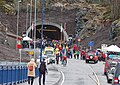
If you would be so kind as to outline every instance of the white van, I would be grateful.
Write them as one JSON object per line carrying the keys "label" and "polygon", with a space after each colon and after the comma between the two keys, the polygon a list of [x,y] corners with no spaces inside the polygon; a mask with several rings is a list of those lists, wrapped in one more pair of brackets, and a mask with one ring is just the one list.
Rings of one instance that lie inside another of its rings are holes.
{"label": "white van", "polygon": [[52,47],[46,47],[44,50],[44,55],[47,55],[49,61],[47,62],[50,63],[55,63],[55,55],[54,48]]}

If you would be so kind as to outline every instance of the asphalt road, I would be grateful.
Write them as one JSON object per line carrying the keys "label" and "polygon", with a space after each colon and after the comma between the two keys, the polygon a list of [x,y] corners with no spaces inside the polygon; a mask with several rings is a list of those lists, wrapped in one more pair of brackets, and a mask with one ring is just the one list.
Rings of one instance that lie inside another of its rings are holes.
{"label": "asphalt road", "polygon": [[[100,83],[98,84],[101,85],[111,85],[109,84],[108,84],[106,78],[103,73],[103,69],[104,65],[103,62],[99,62],[96,64],[91,64],[93,63],[87,64],[82,60],[73,59],[69,59],[68,62],[67,66],[65,67],[60,64],[59,65],[55,65],[59,70],[59,72],[60,70],[62,74],[62,78],[63,78],[60,85],[97,85],[98,79]],[[97,77],[95,77],[94,72],[96,73]]]}

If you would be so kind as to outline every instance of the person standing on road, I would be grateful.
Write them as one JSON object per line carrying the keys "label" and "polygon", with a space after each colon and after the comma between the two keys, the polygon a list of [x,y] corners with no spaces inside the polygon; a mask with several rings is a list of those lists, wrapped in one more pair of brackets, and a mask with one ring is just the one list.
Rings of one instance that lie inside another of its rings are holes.
{"label": "person standing on road", "polygon": [[59,53],[59,49],[58,46],[55,50],[56,58],[56,64],[59,64],[59,57],[60,51]]}
{"label": "person standing on road", "polygon": [[46,73],[48,73],[45,62],[45,60],[44,58],[40,65],[39,70],[39,85],[41,85],[41,80],[43,74],[43,85],[45,85],[45,77]]}
{"label": "person standing on road", "polygon": [[35,75],[35,69],[37,66],[35,62],[34,63],[34,59],[33,57],[30,61],[30,63],[29,61],[27,65],[28,71],[28,84],[32,83],[30,84],[33,85],[33,83]]}
{"label": "person standing on road", "polygon": [[70,46],[70,57],[72,60],[73,56],[73,50]]}

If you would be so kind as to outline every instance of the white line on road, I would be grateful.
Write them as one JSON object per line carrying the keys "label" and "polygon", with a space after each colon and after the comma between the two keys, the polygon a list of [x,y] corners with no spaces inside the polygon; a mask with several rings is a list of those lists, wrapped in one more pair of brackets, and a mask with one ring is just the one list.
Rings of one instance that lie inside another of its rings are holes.
{"label": "white line on road", "polygon": [[96,85],[98,83],[97,80],[89,75],[88,75],[92,80],[96,82]]}
{"label": "white line on road", "polygon": [[97,75],[93,69],[91,65],[87,65],[90,67],[94,74],[96,79],[97,79],[97,85],[100,85],[100,81]]}
{"label": "white line on road", "polygon": [[61,71],[63,79],[62,80],[61,85],[63,85],[65,78],[64,73]]}

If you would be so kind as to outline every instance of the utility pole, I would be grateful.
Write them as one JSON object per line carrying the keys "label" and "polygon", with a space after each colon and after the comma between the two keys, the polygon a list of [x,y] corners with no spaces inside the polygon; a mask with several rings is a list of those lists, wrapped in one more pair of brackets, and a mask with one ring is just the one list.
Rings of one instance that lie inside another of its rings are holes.
{"label": "utility pole", "polygon": [[28,22],[28,9],[30,5],[31,4],[27,4],[27,9],[26,20],[26,30],[27,32]]}
{"label": "utility pole", "polygon": [[42,40],[43,34],[43,30],[44,26],[43,28],[44,24],[44,0],[42,0],[42,22],[41,35],[40,46],[41,46],[40,53],[40,63],[42,60]]}
{"label": "utility pole", "polygon": [[36,52],[36,0],[35,1],[35,7],[34,20],[34,58],[36,61],[36,54],[35,56]]}
{"label": "utility pole", "polygon": [[19,0],[17,3],[17,7],[18,5],[17,10],[18,10],[17,17],[17,29],[16,36],[17,34],[16,41],[16,50],[17,50],[18,38],[18,33],[19,21],[19,3],[21,3],[21,0]]}
{"label": "utility pole", "polygon": [[30,8],[31,6],[30,11],[30,25],[31,27],[32,15],[32,0],[31,1],[31,3]]}

